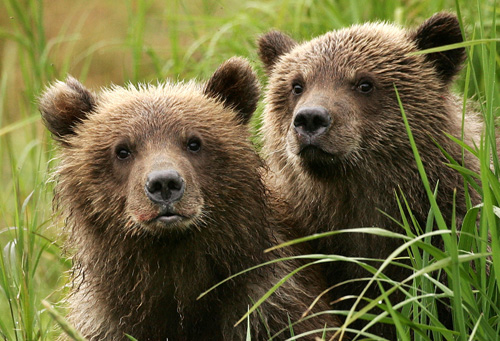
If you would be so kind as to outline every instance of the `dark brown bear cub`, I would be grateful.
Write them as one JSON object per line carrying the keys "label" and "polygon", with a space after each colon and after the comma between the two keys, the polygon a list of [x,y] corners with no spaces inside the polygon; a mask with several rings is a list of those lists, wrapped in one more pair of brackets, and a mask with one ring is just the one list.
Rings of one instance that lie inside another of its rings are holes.
{"label": "dark brown bear cub", "polygon": [[[280,240],[278,228],[274,222],[260,175],[262,164],[249,139],[247,123],[256,106],[259,93],[256,77],[245,60],[233,58],[222,65],[205,85],[188,83],[116,87],[107,88],[97,95],[89,91],[74,79],[56,83],[41,97],[40,106],[45,124],[60,145],[60,164],[57,170],[56,202],[65,220],[69,235],[68,247],[74,250],[74,292],[69,296],[70,310],[69,319],[84,336],[92,340],[126,339],[125,333],[141,340],[244,340],[249,322],[249,333],[255,341],[278,334],[278,340],[289,336],[289,318],[294,324],[295,334],[316,330],[320,334],[324,327],[336,327],[337,321],[329,314],[301,321],[301,315],[320,292],[318,278],[311,272],[299,273],[288,281],[260,307],[260,312],[252,314],[249,321],[233,326],[262,295],[296,266],[294,262],[281,262],[249,272],[223,284],[198,300],[200,294],[229,276],[282,255],[262,252]],[[327,304],[322,301],[314,308],[315,312],[328,310]]]}
{"label": "dark brown bear cub", "polygon": [[[265,155],[271,171],[269,182],[291,204],[296,220],[307,227],[302,234],[363,227],[380,227],[405,234],[399,224],[388,217],[400,218],[400,213],[395,194],[404,194],[420,227],[425,228],[430,207],[428,198],[419,174],[395,92],[397,88],[432,188],[438,184],[437,200],[446,222],[451,223],[454,200],[459,225],[467,210],[464,192],[464,181],[460,174],[444,164],[448,162],[436,144],[440,145],[459,163],[462,159],[461,147],[447,137],[445,133],[461,138],[462,103],[450,91],[450,86],[465,57],[464,48],[422,55],[412,53],[433,47],[462,42],[462,36],[456,15],[441,12],[427,20],[415,31],[405,30],[390,24],[378,23],[359,25],[331,32],[307,42],[300,44],[280,32],[270,32],[259,39],[259,54],[269,76],[262,130]],[[384,260],[402,241],[368,234],[352,233],[318,241],[317,252],[355,257],[368,257]],[[330,286],[346,280],[372,276],[357,264],[334,262],[327,271]],[[360,281],[336,287],[335,298],[359,294],[366,283]],[[465,140],[469,143],[478,136],[480,125],[473,117],[467,117],[465,125]],[[389,268],[386,274],[399,282],[409,274],[399,268]],[[465,166],[478,170],[477,160],[466,153]],[[343,307],[349,309],[354,301],[348,299]],[[376,289],[367,294],[374,299],[378,294]],[[478,201],[477,193],[471,192],[473,203]]]}

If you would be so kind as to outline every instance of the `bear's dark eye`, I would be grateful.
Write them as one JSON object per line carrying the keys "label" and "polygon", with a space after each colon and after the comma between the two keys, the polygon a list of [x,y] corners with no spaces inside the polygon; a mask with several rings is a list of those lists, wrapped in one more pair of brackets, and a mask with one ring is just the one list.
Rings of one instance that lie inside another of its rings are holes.
{"label": "bear's dark eye", "polygon": [[372,92],[374,87],[372,82],[368,80],[363,80],[359,82],[356,87],[357,91],[363,94],[368,94],[368,93]]}
{"label": "bear's dark eye", "polygon": [[292,86],[292,93],[295,95],[299,95],[303,93],[303,87],[302,85],[298,83],[294,83]]}
{"label": "bear's dark eye", "polygon": [[195,153],[196,152],[200,151],[201,147],[201,140],[197,137],[193,137],[188,140],[187,147],[188,150]]}
{"label": "bear's dark eye", "polygon": [[117,146],[115,153],[118,159],[121,160],[125,160],[131,157],[132,153],[131,152],[127,147],[123,146],[119,146],[118,148]]}

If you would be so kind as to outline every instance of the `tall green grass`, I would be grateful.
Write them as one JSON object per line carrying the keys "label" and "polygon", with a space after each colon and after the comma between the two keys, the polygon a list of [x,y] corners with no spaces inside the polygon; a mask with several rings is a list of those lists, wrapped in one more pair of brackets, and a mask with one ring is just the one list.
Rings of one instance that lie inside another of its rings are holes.
{"label": "tall green grass", "polygon": [[[464,93],[464,109],[471,98],[485,119],[485,134],[481,145],[466,147],[481,159],[481,174],[472,174],[461,166],[460,160],[450,160],[450,165],[464,174],[464,184],[479,180],[483,203],[478,207],[471,207],[458,235],[456,226],[444,226],[435,207],[430,213],[427,226],[420,226],[421,234],[412,235],[415,226],[402,193],[397,193],[401,206],[402,217],[396,217],[408,235],[391,235],[406,242],[389,260],[381,260],[382,267],[411,253],[414,275],[402,283],[393,283],[394,287],[359,311],[337,312],[348,316],[347,321],[362,318],[395,324],[402,340],[491,340],[500,339],[500,293],[498,285],[500,278],[500,168],[495,141],[495,122],[499,114],[500,93],[498,88],[500,64],[497,36],[500,28],[498,3],[491,0],[466,1],[462,0],[390,0],[384,1],[340,0],[336,1],[286,0],[257,1],[215,0],[180,1],[140,0],[123,2],[101,1],[75,1],[62,10],[59,2],[4,0],[0,7],[0,62],[0,340],[52,340],[60,333],[51,304],[42,304],[43,299],[56,305],[56,310],[64,315],[64,307],[57,307],[65,292],[66,274],[70,265],[60,249],[64,238],[58,234],[62,226],[54,226],[51,219],[52,184],[49,173],[57,160],[53,160],[53,146],[42,126],[36,104],[36,98],[49,81],[63,78],[69,73],[91,86],[143,82],[159,79],[205,78],[224,60],[234,55],[247,56],[258,70],[264,85],[266,81],[257,58],[255,44],[256,37],[272,28],[284,30],[297,39],[307,39],[333,29],[368,20],[385,20],[408,26],[417,25],[432,14],[443,9],[458,12],[467,41],[491,39],[487,42],[467,46],[469,59],[455,89]],[[447,297],[454,314],[454,329],[448,331],[436,318],[436,301]],[[333,255],[315,261],[351,261],[372,270],[374,282],[391,282],[363,259],[347,259]],[[393,308],[387,298],[391,290],[404,290],[407,299]],[[435,234],[446,236],[446,252],[433,248],[428,241]],[[428,275],[436,271],[446,272],[450,281],[445,287]],[[365,314],[373,306],[380,306],[385,312],[379,315]],[[436,222],[442,227],[439,231],[431,232]],[[431,202],[434,188],[427,188]],[[480,215],[480,229],[474,226]],[[486,274],[486,267],[490,267],[491,275]]]}

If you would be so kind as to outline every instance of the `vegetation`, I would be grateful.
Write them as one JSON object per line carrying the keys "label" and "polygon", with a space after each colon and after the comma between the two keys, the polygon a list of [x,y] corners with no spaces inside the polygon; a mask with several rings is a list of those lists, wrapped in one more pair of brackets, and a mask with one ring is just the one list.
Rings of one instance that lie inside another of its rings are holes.
{"label": "vegetation", "polygon": [[[403,217],[396,217],[408,234],[391,237],[403,238],[406,244],[381,265],[385,266],[410,252],[414,275],[402,283],[394,283],[394,290],[403,290],[408,298],[397,306],[391,306],[386,294],[359,312],[341,312],[350,319],[361,318],[396,324],[402,340],[500,340],[500,165],[495,143],[495,128],[500,100],[500,56],[499,52],[500,8],[495,0],[386,0],[382,1],[350,0],[276,0],[266,1],[206,0],[184,1],[180,0],[76,1],[69,6],[58,1],[24,0],[4,0],[0,5],[0,210],[0,340],[53,340],[61,333],[57,313],[64,314],[64,308],[59,304],[64,296],[70,262],[61,248],[63,237],[59,235],[61,227],[53,224],[51,206],[53,184],[49,174],[58,160],[53,160],[53,146],[41,123],[35,99],[49,82],[72,75],[91,87],[116,84],[146,82],[162,79],[206,78],[222,61],[234,55],[246,56],[259,71],[264,85],[265,79],[256,55],[255,39],[258,35],[273,28],[285,31],[297,39],[309,39],[330,30],[356,23],[374,20],[385,20],[407,26],[415,26],[437,11],[450,9],[459,15],[467,42],[468,60],[455,89],[463,95],[464,109],[473,98],[486,123],[484,140],[477,146],[463,146],[476,154],[481,161],[481,174],[474,174],[460,166],[460,160],[450,160],[450,164],[464,175],[464,183],[481,183],[475,187],[482,193],[483,204],[471,208],[458,235],[457,226],[444,224],[437,209],[431,209],[428,223],[417,236],[412,234],[413,219],[407,213],[404,193],[398,193]],[[436,318],[436,302],[448,297],[454,316],[454,328],[448,331]],[[430,237],[442,234],[446,245],[445,253],[430,246]],[[445,287],[427,275],[434,271],[445,271],[450,281]],[[377,305],[386,311],[379,316],[364,314],[367,308]],[[373,268],[374,282],[390,281]],[[338,261],[339,257],[332,255],[314,261]],[[422,167],[423,186],[428,187]],[[428,188],[430,202],[434,188]],[[370,229],[369,233],[383,233],[377,229]],[[349,260],[367,266],[363,260]],[[474,226],[479,215],[480,229]],[[435,223],[440,230],[430,232]]]}

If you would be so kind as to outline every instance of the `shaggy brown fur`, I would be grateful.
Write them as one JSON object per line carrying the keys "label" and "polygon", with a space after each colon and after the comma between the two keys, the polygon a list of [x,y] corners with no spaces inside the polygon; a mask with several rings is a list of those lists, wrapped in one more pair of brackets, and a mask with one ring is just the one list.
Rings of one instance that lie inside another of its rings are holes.
{"label": "shaggy brown fur", "polygon": [[[399,93],[431,185],[439,184],[437,200],[447,222],[451,222],[454,190],[456,189],[456,214],[459,221],[466,213],[463,179],[458,173],[445,165],[446,159],[436,146],[434,140],[456,160],[461,161],[461,148],[444,134],[461,137],[461,103],[450,91],[450,85],[465,57],[464,48],[424,55],[409,55],[420,50],[460,42],[462,37],[457,19],[453,14],[439,13],[427,20],[414,32],[384,23],[369,23],[331,32],[300,45],[283,33],[272,31],[259,39],[259,53],[269,77],[262,131],[265,155],[271,171],[269,182],[290,204],[297,220],[307,227],[302,234],[361,227],[380,227],[405,234],[402,228],[383,213],[396,218],[401,217],[394,194],[403,192],[417,221],[424,228],[430,205],[415,162],[394,89],[395,84]],[[348,256],[385,259],[402,241],[368,234],[352,233],[321,240],[316,247],[318,252]],[[337,284],[346,280],[371,276],[356,264],[335,262],[327,270],[329,285]],[[341,285],[334,293],[335,298],[359,294],[366,283]],[[477,138],[480,126],[476,118],[468,116],[465,126],[466,141]],[[396,280],[403,280],[409,274],[399,268],[390,268],[385,274]],[[464,160],[468,168],[478,170],[477,160],[467,153]],[[392,338],[392,327],[378,333]],[[349,309],[353,302],[349,300],[341,307]],[[376,298],[377,290],[372,290],[367,296]],[[477,202],[477,193],[472,193],[473,200]]]}
{"label": "shaggy brown fur", "polygon": [[[74,292],[69,296],[70,310],[69,319],[84,336],[92,340],[109,339],[122,340],[125,332],[141,340],[245,340],[247,322],[232,327],[251,305],[298,264],[292,261],[265,266],[229,281],[197,300],[199,294],[237,272],[285,255],[262,252],[280,240],[278,229],[267,201],[260,175],[262,164],[250,141],[246,123],[255,109],[259,92],[256,77],[245,60],[233,58],[222,65],[204,86],[188,83],[107,88],[97,95],[89,91],[74,79],[56,83],[45,92],[40,101],[40,108],[46,125],[60,144],[60,165],[57,171],[56,199],[70,236],[68,247],[74,250]],[[295,323],[295,334],[339,325],[337,320],[329,314],[301,321],[301,315],[320,292],[321,279],[307,270],[288,281],[260,307],[260,314],[251,314],[250,333],[254,340],[262,340],[286,328],[277,338],[282,340],[288,333],[288,318]],[[321,300],[312,311],[319,312],[329,307]]]}

